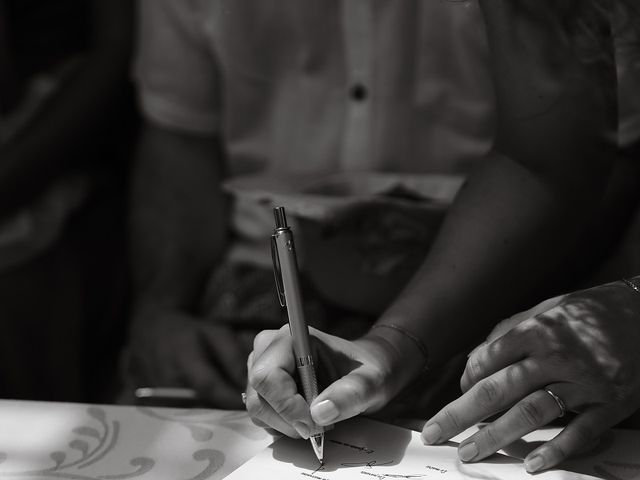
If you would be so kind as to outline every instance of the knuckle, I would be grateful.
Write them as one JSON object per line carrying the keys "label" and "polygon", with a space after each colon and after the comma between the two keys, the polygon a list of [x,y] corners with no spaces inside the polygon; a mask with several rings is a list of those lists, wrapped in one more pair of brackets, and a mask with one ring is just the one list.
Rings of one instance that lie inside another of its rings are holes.
{"label": "knuckle", "polygon": [[295,396],[287,397],[278,402],[274,402],[272,406],[273,408],[279,415],[285,419],[294,418],[297,410],[296,407]]}
{"label": "knuckle", "polygon": [[385,389],[387,385],[387,375],[381,371],[377,370],[374,372],[366,376],[362,376],[361,380],[362,382],[362,389],[365,395],[372,395],[376,393]]}
{"label": "knuckle", "polygon": [[246,407],[247,412],[254,422],[259,421],[265,418],[267,410],[266,406],[263,402],[258,396],[251,396],[247,398]]}
{"label": "knuckle", "polygon": [[503,388],[493,379],[486,379],[480,384],[476,394],[476,399],[481,407],[491,408],[502,403],[504,396]]}
{"label": "knuckle", "polygon": [[360,375],[354,375],[350,380],[346,386],[349,392],[349,396],[353,399],[356,404],[360,405],[373,394],[375,381],[368,376]]}
{"label": "knuckle", "polygon": [[551,467],[556,465],[565,459],[568,458],[570,449],[561,442],[556,440],[551,440],[545,444],[543,455],[546,461],[545,464]]}
{"label": "knuckle", "polygon": [[531,361],[529,358],[518,364],[507,367],[505,371],[506,375],[506,381],[509,385],[513,385],[526,384],[527,377],[532,368]]}
{"label": "knuckle", "polygon": [[379,391],[384,387],[385,383],[385,374],[377,370],[366,375],[359,375],[355,377],[360,385],[360,390],[364,396],[369,396],[374,394]]}
{"label": "knuckle", "polygon": [[274,331],[270,330],[263,330],[257,334],[254,338],[253,343],[253,347],[254,351],[259,351],[263,349],[272,339],[274,335]]}
{"label": "knuckle", "polygon": [[255,365],[248,373],[248,381],[250,386],[260,394],[264,395],[270,392],[273,387],[272,374],[270,370],[264,367],[260,367]]}
{"label": "knuckle", "polygon": [[446,408],[441,412],[445,419],[445,422],[448,423],[451,429],[457,432],[463,430],[462,422],[461,421],[451,408]]}
{"label": "knuckle", "polygon": [[470,356],[466,364],[465,371],[467,375],[468,379],[471,383],[476,383],[478,378],[480,378],[481,364],[478,357],[479,357],[477,352]]}
{"label": "knuckle", "polygon": [[482,437],[485,448],[486,448],[492,452],[499,450],[502,446],[500,439],[497,433],[494,428],[488,426],[481,430]]}
{"label": "knuckle", "polygon": [[536,332],[540,330],[540,326],[542,315],[530,317],[518,324],[514,329],[518,334],[522,334]]}
{"label": "knuckle", "polygon": [[525,334],[527,339],[539,345],[545,345],[545,343],[541,343],[549,336],[553,336],[552,332],[555,328],[555,322],[551,317],[546,314],[542,314],[524,321],[517,327],[518,333]]}
{"label": "knuckle", "polygon": [[518,407],[518,415],[521,420],[527,427],[536,428],[544,424],[544,414],[537,402],[531,399],[521,401]]}
{"label": "knuckle", "polygon": [[554,330],[558,327],[559,321],[562,317],[561,313],[558,309],[554,308],[546,311],[540,314],[533,318],[532,326],[537,332],[541,333],[549,329]]}
{"label": "knuckle", "polygon": [[[582,424],[577,424],[573,426],[573,435],[576,441],[575,443],[582,445],[592,440],[595,436],[595,432],[590,426]],[[556,445],[558,448],[559,446],[557,443]]]}
{"label": "knuckle", "polygon": [[554,361],[557,365],[566,366],[572,365],[575,361],[575,355],[569,351],[568,346],[559,340],[557,341],[549,342],[548,345],[549,355]]}

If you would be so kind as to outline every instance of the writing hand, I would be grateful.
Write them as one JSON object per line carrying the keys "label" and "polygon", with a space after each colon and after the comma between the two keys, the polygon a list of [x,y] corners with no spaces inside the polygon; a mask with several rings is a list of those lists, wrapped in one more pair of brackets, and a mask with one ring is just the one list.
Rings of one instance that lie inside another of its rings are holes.
{"label": "writing hand", "polygon": [[532,472],[550,468],[589,445],[606,430],[632,414],[640,404],[640,296],[621,282],[617,282],[555,298],[499,324],[487,341],[471,353],[461,380],[463,395],[445,407],[426,423],[422,435],[427,443],[441,443],[478,422],[507,409],[500,417],[460,444],[459,455],[465,461],[481,460],[530,432],[548,424],[561,414],[560,404],[545,390],[550,390],[564,402],[567,409],[578,414],[558,435],[529,454],[524,461],[527,471]]}
{"label": "writing hand", "polygon": [[195,389],[201,399],[210,405],[222,408],[242,408],[241,393],[245,377],[245,360],[250,347],[241,343],[238,336],[231,328],[225,325],[214,324],[178,311],[168,310],[156,310],[139,315],[136,319],[132,331],[131,348],[131,368],[134,380],[138,386],[186,387]]}
{"label": "writing hand", "polygon": [[[423,361],[422,355],[411,341],[401,349],[393,341],[371,333],[356,341],[349,341],[312,328],[310,331],[320,382],[328,385],[309,406],[301,394],[296,382],[295,362],[289,330],[286,326],[278,330],[269,330],[261,332],[254,341],[254,350],[248,361],[247,409],[255,424],[268,428],[272,428],[292,437],[307,438],[317,430],[317,425],[326,426],[366,412],[377,411],[390,401],[416,372],[412,365],[416,364],[418,373]],[[403,363],[408,354],[414,354],[418,361]],[[393,336],[396,332],[386,332]]]}

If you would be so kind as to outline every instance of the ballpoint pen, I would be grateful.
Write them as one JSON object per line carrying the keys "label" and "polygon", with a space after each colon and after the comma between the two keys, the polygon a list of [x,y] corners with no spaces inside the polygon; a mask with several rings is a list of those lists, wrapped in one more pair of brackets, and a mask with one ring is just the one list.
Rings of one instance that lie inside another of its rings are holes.
{"label": "ballpoint pen", "polygon": [[[271,249],[277,293],[281,306],[286,307],[296,363],[305,399],[309,405],[318,396],[318,391],[315,368],[311,351],[308,326],[304,316],[295,249],[292,231],[287,224],[284,207],[275,207],[274,214],[276,227],[271,237]],[[323,459],[324,431],[311,435],[310,440],[315,453],[322,465]]]}

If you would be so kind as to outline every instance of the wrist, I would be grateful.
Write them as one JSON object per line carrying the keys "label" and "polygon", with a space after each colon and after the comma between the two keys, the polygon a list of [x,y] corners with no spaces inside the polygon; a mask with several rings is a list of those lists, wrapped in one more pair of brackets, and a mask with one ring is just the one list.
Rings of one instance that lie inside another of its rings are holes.
{"label": "wrist", "polygon": [[392,385],[391,391],[392,397],[410,384],[426,370],[428,362],[428,352],[423,342],[414,334],[405,328],[391,323],[377,323],[359,341],[368,342],[375,345],[384,364]]}

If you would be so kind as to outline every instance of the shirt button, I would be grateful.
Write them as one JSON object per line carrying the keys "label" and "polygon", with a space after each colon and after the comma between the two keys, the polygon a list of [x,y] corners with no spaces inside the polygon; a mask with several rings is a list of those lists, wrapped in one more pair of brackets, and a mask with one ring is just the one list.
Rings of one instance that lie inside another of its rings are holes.
{"label": "shirt button", "polygon": [[357,83],[359,84],[354,84],[350,89],[350,95],[353,100],[358,101],[362,101],[366,99],[368,95],[368,91],[364,85]]}

